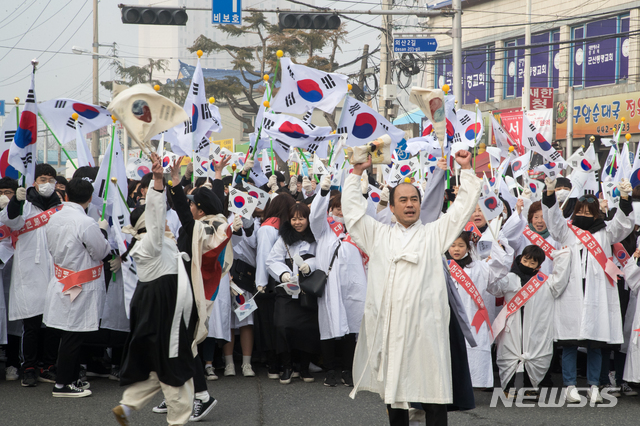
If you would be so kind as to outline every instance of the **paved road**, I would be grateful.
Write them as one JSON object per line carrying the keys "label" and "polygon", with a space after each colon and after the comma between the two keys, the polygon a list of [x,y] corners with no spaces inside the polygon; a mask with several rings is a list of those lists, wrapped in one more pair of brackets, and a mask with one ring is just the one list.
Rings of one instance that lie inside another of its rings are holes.
{"label": "paved road", "polygon": [[[209,390],[220,402],[201,424],[230,425],[299,425],[304,426],[327,425],[348,425],[381,426],[388,424],[384,407],[378,396],[365,392],[359,394],[355,401],[348,397],[349,389],[343,386],[335,388],[325,388],[321,382],[322,374],[316,374],[316,383],[308,384],[296,379],[289,385],[281,385],[276,381],[266,379],[266,370],[257,368],[257,378],[231,377],[222,377],[216,382],[209,382]],[[36,388],[23,388],[18,381],[10,382],[0,380],[0,425],[56,426],[63,425],[102,426],[117,425],[109,410],[118,403],[123,389],[117,383],[106,379],[92,379],[91,386],[93,396],[80,399],[58,399],[51,396],[51,384],[41,384]],[[554,408],[506,408],[500,404],[497,408],[490,408],[491,393],[479,392],[475,394],[478,408],[464,413],[450,413],[449,425],[525,425],[529,426],[546,425],[636,425],[640,416],[640,397],[630,398],[621,398],[615,408],[570,407]],[[150,405],[132,416],[132,426],[165,425],[164,415],[152,413]],[[158,404],[163,397],[159,393],[152,402]]]}

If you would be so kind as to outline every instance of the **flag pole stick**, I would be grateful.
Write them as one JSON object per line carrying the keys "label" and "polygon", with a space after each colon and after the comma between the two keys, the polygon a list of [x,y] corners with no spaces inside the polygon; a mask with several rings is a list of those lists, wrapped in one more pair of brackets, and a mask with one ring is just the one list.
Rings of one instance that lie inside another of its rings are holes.
{"label": "flag pole stick", "polygon": [[[14,100],[16,105],[16,129],[19,129],[20,116],[19,103],[19,98],[15,96]],[[24,189],[26,186],[26,177],[21,174],[23,173],[18,172],[18,181],[22,180],[22,185],[21,185]],[[22,216],[23,210],[24,201],[20,201],[20,213]]]}
{"label": "flag pole stick", "polygon": [[107,201],[109,184],[110,180],[110,175],[112,163],[113,153],[113,149],[115,133],[115,117],[113,117],[112,134],[110,148],[110,152],[107,173],[107,180],[106,178],[107,183],[104,194],[103,198],[103,202],[101,220],[105,220],[104,219],[106,212]]}
{"label": "flag pole stick", "polygon": [[270,158],[272,174],[275,174],[274,158],[273,141],[271,137],[269,137],[270,143],[270,149],[271,153]]}
{"label": "flag pole stick", "polygon": [[[67,158],[71,163],[73,167],[77,170],[78,168],[75,164],[66,150],[61,143],[58,138],[52,130],[40,112],[38,112],[38,115],[49,131],[50,131],[54,138],[65,154]],[[78,125],[76,119],[76,126]],[[77,140],[76,143],[78,143]]]}
{"label": "flag pole stick", "polygon": [[[308,169],[312,169],[312,167],[306,157],[301,148],[298,147],[297,149],[305,162],[308,168]],[[314,177],[317,183],[321,182],[320,181],[317,175],[314,172]]]}

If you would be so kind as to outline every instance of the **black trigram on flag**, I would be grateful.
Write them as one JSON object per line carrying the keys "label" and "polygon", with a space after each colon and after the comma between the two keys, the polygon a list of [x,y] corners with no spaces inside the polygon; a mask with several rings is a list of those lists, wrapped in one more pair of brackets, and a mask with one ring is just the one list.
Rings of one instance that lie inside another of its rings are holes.
{"label": "black trigram on flag", "polygon": [[276,144],[277,143],[286,151],[288,152],[290,148],[290,145],[277,138],[275,140]]}
{"label": "black trigram on flag", "polygon": [[319,145],[314,143],[312,143],[306,148],[309,153],[314,154],[319,147]]}
{"label": "black trigram on flag", "polygon": [[25,169],[29,166],[28,165],[33,163],[32,153],[30,152],[29,152],[24,156],[26,157],[22,157],[21,160]]}
{"label": "black trigram on flag", "polygon": [[389,127],[383,123],[379,123],[381,126],[382,127],[387,131],[389,130]]}
{"label": "black trigram on flag", "polygon": [[350,106],[348,110],[352,117],[354,115],[356,111],[357,111],[361,108],[359,104],[355,104],[351,106]]}
{"label": "black trigram on flag", "polygon": [[5,143],[10,143],[13,141],[16,131],[12,131],[5,131],[4,140]]}
{"label": "black trigram on flag", "polygon": [[184,133],[185,135],[191,133],[192,129],[192,122],[190,116],[187,121],[184,122]]}
{"label": "black trigram on flag", "polygon": [[211,119],[212,117],[212,115],[209,108],[209,105],[205,103],[201,105],[201,115],[203,120]]}
{"label": "black trigram on flag", "polygon": [[291,78],[295,80],[295,75],[291,69],[291,67],[289,66],[287,66],[287,70]]}
{"label": "black trigram on flag", "polygon": [[324,84],[327,89],[331,89],[337,86],[336,85],[336,84],[330,75],[327,75],[321,79],[322,83]]}
{"label": "black trigram on flag", "polygon": [[55,104],[54,108],[65,108],[67,101],[63,100],[57,100]]}
{"label": "black trigram on flag", "polygon": [[464,115],[460,120],[460,123],[464,126],[466,126],[471,120],[471,119],[468,115]]}
{"label": "black trigram on flag", "polygon": [[323,141],[328,137],[324,136],[318,136],[314,138],[314,140],[315,142],[319,142]]}
{"label": "black trigram on flag", "polygon": [[75,130],[76,128],[75,120],[74,119],[70,117],[67,122],[66,125],[71,128]]}
{"label": "black trigram on flag", "polygon": [[35,103],[35,94],[33,90],[31,89],[29,89],[26,101],[24,102],[29,103]]}
{"label": "black trigram on flag", "polygon": [[344,127],[337,128],[336,133],[339,134],[347,134],[348,132],[348,130],[346,126],[342,126]]}
{"label": "black trigram on flag", "polygon": [[312,130],[316,128],[317,126],[313,124],[309,123],[307,123],[310,129]]}
{"label": "black trigram on flag", "polygon": [[193,87],[192,94],[197,97],[199,89],[199,84],[197,83],[193,83]]}
{"label": "black trigram on flag", "polygon": [[120,215],[118,216],[117,217],[118,222],[120,225],[120,227],[123,227],[125,225],[124,216],[125,215]]}
{"label": "black trigram on flag", "polygon": [[312,116],[312,111],[307,111],[303,117],[302,120],[310,124],[310,120]]}
{"label": "black trigram on flag", "polygon": [[275,122],[272,120],[268,118],[264,118],[263,123],[263,127],[268,130],[269,129],[270,129],[274,126]]}
{"label": "black trigram on flag", "polygon": [[290,92],[285,98],[285,103],[287,107],[291,106],[296,103],[295,97],[293,93],[294,92]]}

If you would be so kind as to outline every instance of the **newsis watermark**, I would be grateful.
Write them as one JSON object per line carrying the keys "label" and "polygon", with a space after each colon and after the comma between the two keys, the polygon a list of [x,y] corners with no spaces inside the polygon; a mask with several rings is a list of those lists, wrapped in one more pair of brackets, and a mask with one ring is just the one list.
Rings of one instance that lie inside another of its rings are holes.
{"label": "newsis watermark", "polygon": [[579,395],[580,401],[575,403],[566,402],[566,388],[555,388],[541,388],[538,395],[525,395],[527,391],[535,392],[536,388],[520,388],[515,394],[515,389],[510,389],[510,393],[508,397],[501,388],[494,388],[492,398],[490,404],[490,408],[496,408],[500,400],[506,409],[515,406],[521,408],[530,408],[534,407],[549,408],[556,408],[565,406],[570,407],[585,407],[588,403],[590,407],[605,408],[611,408],[617,405],[618,399],[608,393],[609,389],[603,388],[600,392],[603,402],[601,403],[596,402],[596,394],[589,398],[585,395],[590,389],[590,387],[576,387],[577,391],[585,393]]}

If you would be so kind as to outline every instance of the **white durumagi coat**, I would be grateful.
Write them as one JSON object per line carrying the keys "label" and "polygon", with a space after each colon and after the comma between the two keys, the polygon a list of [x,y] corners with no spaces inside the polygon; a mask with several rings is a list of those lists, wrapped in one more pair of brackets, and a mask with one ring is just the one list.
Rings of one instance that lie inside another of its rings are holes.
{"label": "white durumagi coat", "polygon": [[266,262],[269,257],[270,253],[279,237],[278,228],[272,226],[264,225],[257,229],[256,271],[256,287],[267,287],[269,274],[267,268]]}
{"label": "white durumagi coat", "polygon": [[347,228],[355,242],[369,255],[367,291],[364,314],[354,359],[353,374],[355,385],[351,396],[362,390],[378,393],[392,408],[408,408],[408,402],[447,404],[452,402],[452,381],[449,342],[449,321],[450,311],[442,261],[443,254],[460,234],[474,209],[479,197],[481,182],[469,169],[461,172],[462,184],[458,196],[447,213],[434,222],[424,226],[419,220],[407,228],[398,223],[392,227],[378,222],[366,214],[366,202],[360,192],[360,177],[352,174],[346,179],[342,199],[342,208]]}
{"label": "white durumagi coat", "polygon": [[[623,380],[629,382],[640,382],[640,333],[636,330],[640,329],[640,302],[638,295],[638,291],[640,291],[640,267],[636,264],[636,259],[632,257],[627,263],[624,268],[625,280],[632,293],[635,297],[631,297],[627,312],[634,310],[634,314],[630,322],[629,333],[625,338],[628,342],[627,353],[623,376]],[[631,305],[633,299],[635,306]]]}
{"label": "white durumagi coat", "polygon": [[[491,259],[474,261],[463,269],[472,281],[480,294],[489,313],[491,322],[493,318],[493,311],[491,307],[495,306],[495,296],[488,292],[487,287],[489,283],[497,281],[507,274],[513,260],[513,250],[506,244],[506,251],[498,244],[493,243],[491,250]],[[492,336],[487,324],[484,322],[476,334],[476,327],[472,328],[477,346],[472,348],[466,340],[468,360],[473,388],[484,388],[493,387],[494,383],[491,353]],[[457,289],[466,311],[470,325],[478,311],[478,306],[467,292],[464,287],[458,284],[454,279]]]}
{"label": "white durumagi coat", "polygon": [[[48,284],[53,274],[53,262],[47,246],[46,224],[32,231],[20,235],[15,249],[11,280],[9,306],[9,320],[16,320],[34,317],[44,313],[46,296]],[[0,221],[6,225],[13,231],[17,231],[23,228],[25,220],[42,213],[42,210],[25,200],[23,207],[23,214],[12,219],[8,218],[8,212],[6,208],[0,212]]]}
{"label": "white durumagi coat", "polygon": [[[622,321],[617,286],[612,286],[607,279],[603,269],[575,235],[568,224],[556,202],[550,209],[543,202],[543,215],[549,231],[560,247],[568,246],[571,250],[571,273],[566,287],[559,287],[555,303],[554,339],[559,340],[581,340],[586,339],[613,344],[623,344]],[[606,227],[596,232],[593,236],[608,258],[612,256],[611,245],[622,240],[632,231],[634,224],[632,215],[628,216],[619,208],[613,219],[606,223]],[[585,283],[583,293],[583,278]]]}
{"label": "white durumagi coat", "polygon": [[329,193],[323,197],[319,192],[312,203],[309,224],[317,243],[316,254],[318,269],[328,272],[330,263],[339,244],[338,255],[333,264],[332,270],[329,274],[323,295],[318,298],[318,317],[321,339],[325,340],[344,336],[351,333],[357,333],[360,329],[364,308],[367,281],[362,259],[358,248],[348,242],[342,241],[346,236],[343,231],[339,238],[331,228],[327,220],[327,211],[330,199]]}
{"label": "white durumagi coat", "polygon": [[[554,269],[545,283],[526,303],[524,307],[520,309],[507,318],[506,325],[503,331],[496,337],[497,361],[502,388],[505,388],[522,361],[534,387],[537,387],[544,377],[549,367],[553,353],[553,339],[554,335],[553,324],[555,299],[553,295],[556,288],[564,285],[568,279],[571,258],[569,248],[554,251]],[[509,273],[506,277],[496,281],[489,281],[488,289],[495,297],[505,297],[505,306],[521,289],[527,283],[522,283],[520,277],[513,273]]]}
{"label": "white durumagi coat", "polygon": [[[95,220],[88,216],[80,204],[65,202],[62,210],[52,216],[46,227],[46,234],[49,251],[52,256],[54,264],[66,269],[77,272],[96,267],[103,267],[103,259],[110,253],[110,246]],[[82,284],[82,289],[77,297],[72,302],[70,296],[63,293],[63,284],[53,275],[50,280],[47,291],[43,321],[47,326],[67,331],[80,332],[97,331],[106,295],[104,275],[104,271],[98,279]]]}

